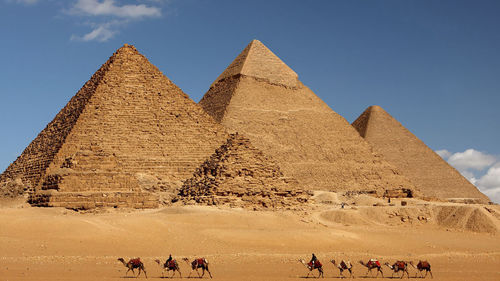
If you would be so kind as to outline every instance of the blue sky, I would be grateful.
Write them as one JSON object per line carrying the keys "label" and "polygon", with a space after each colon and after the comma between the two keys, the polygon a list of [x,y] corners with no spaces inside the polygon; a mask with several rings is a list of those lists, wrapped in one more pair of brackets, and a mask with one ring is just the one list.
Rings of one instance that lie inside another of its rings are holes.
{"label": "blue sky", "polygon": [[500,1],[421,0],[309,1],[163,0],[0,0],[0,60],[1,64],[0,87],[0,171],[11,163],[112,53],[125,43],[132,44],[195,101],[199,101],[212,82],[252,39],[259,39],[300,75],[300,80],[308,86],[334,110],[351,122],[367,107],[375,104],[380,105],[434,150],[439,150],[440,154],[491,197],[500,203],[500,128],[498,109],[500,102]]}

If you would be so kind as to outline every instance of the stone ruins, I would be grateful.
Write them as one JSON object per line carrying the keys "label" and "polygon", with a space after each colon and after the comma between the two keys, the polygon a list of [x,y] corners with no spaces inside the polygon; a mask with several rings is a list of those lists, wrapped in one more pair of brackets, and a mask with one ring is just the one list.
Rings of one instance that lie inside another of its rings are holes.
{"label": "stone ruins", "polygon": [[310,194],[299,188],[296,180],[284,177],[277,163],[253,146],[248,139],[235,133],[231,135],[227,142],[217,149],[213,155],[196,170],[192,178],[185,181],[179,193],[187,204],[191,199],[195,202],[210,205],[227,204],[240,207],[251,207],[260,206],[266,208],[289,208],[299,204],[307,202]]}
{"label": "stone ruins", "polygon": [[374,148],[383,155],[385,159],[395,166],[418,187],[424,196],[452,200],[458,198],[465,200],[477,201],[486,203],[490,200],[473,185],[424,143],[409,131],[400,123],[379,106],[370,106],[352,123],[353,127],[357,129],[361,136],[367,140]]}
{"label": "stone ruins", "polygon": [[[467,197],[488,200],[478,190],[414,136],[382,110],[369,109],[351,125],[298,80],[298,75],[259,41],[253,40],[214,82],[198,105],[194,102],[132,46],[126,44],[114,53],[10,166],[0,176],[0,197],[26,195],[33,206],[64,207],[74,209],[89,209],[100,207],[156,208],[161,204],[180,201],[185,204],[228,205],[232,207],[292,209],[309,201],[314,190],[371,194],[375,196],[401,197],[426,196],[441,198]],[[406,149],[402,155],[391,149]],[[384,137],[391,142],[383,143]],[[419,170],[428,165],[428,170]]]}

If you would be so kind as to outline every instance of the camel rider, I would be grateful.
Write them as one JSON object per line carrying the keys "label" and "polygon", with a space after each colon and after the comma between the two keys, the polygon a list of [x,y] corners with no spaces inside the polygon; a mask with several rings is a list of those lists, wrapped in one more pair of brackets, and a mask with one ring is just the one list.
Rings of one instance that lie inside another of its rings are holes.
{"label": "camel rider", "polygon": [[315,264],[317,260],[317,258],[314,253],[312,253],[312,257],[310,263],[312,264],[312,268],[316,267],[315,266]]}
{"label": "camel rider", "polygon": [[172,257],[170,253],[168,260],[167,258],[166,264],[168,265],[171,260],[172,262]]}

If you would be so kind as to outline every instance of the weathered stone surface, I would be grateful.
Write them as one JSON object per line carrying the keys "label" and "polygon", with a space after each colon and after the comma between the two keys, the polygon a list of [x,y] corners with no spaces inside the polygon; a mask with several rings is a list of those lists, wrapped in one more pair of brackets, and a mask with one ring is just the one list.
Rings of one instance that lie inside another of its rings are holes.
{"label": "weathered stone surface", "polygon": [[259,40],[253,40],[240,54],[212,84],[213,86],[222,80],[238,75],[243,75],[266,81],[268,83],[291,87],[298,87],[298,75],[265,46]]}
{"label": "weathered stone surface", "polygon": [[417,186],[424,196],[453,200],[457,198],[469,198],[485,202],[490,201],[487,197],[424,143],[414,135],[390,115],[385,110],[379,106],[371,106],[364,111],[352,124],[360,134],[364,138],[388,161],[395,166]]}
{"label": "weathered stone surface", "polygon": [[[80,203],[93,202],[94,196],[79,196],[74,194],[98,192],[116,198],[129,193],[138,194],[133,198],[148,197],[151,192],[174,190],[180,187],[183,181],[192,175],[196,168],[220,146],[227,138],[224,128],[218,124],[132,46],[126,45],[114,53],[112,57],[103,65],[14,162],[0,176],[0,182],[19,178],[25,183],[35,187],[35,194],[31,202],[35,204],[55,206],[50,202],[55,202],[59,205],[74,208],[74,204],[67,203],[77,196]],[[129,205],[146,207],[153,206],[145,199],[138,205],[132,201]],[[119,206],[128,206],[128,200]],[[43,199],[48,196],[58,199]],[[43,193],[49,189],[55,192]]]}
{"label": "weathered stone surface", "polygon": [[[219,122],[225,126],[232,132],[237,131],[249,138],[254,145],[277,161],[285,175],[296,178],[302,188],[317,190],[344,191],[369,191],[381,196],[389,189],[407,188],[415,191],[414,185],[393,166],[386,162],[380,155],[373,152],[371,147],[346,120],[332,110],[309,89],[297,80],[294,72],[259,42],[253,41],[247,47],[212,85],[200,102],[201,106]],[[252,66],[252,71],[244,71],[247,63]]]}
{"label": "weathered stone surface", "polygon": [[229,204],[233,206],[252,208],[256,207],[271,208],[281,208],[292,207],[309,200],[310,195],[298,186],[296,181],[292,178],[285,178],[276,162],[253,146],[248,139],[236,134],[232,134],[225,144],[218,148],[213,155],[198,168],[192,177],[184,182],[179,194],[183,201],[187,203],[193,200],[198,203],[210,205]]}

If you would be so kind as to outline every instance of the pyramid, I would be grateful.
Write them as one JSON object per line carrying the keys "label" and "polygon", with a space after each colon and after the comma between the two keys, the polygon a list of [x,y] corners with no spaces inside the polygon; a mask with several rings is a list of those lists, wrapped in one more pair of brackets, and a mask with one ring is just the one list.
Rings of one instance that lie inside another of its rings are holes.
{"label": "pyramid", "polygon": [[381,196],[388,190],[395,190],[404,188],[416,191],[412,183],[393,166],[388,163],[379,155],[374,153],[371,147],[346,120],[331,109],[308,88],[299,81],[296,73],[258,40],[253,40],[215,81],[199,103],[204,109],[231,132],[237,131],[245,135],[259,149],[269,155],[278,162],[286,176],[296,178],[301,187],[312,190],[348,191],[374,193]]}
{"label": "pyramid", "polygon": [[223,127],[218,124],[131,45],[125,45],[113,54],[24,151],[0,176],[0,182],[20,180],[34,189],[31,204],[43,206],[61,206],[71,208],[90,208],[98,206],[130,207],[141,208],[158,206],[158,197],[155,193],[161,191],[172,191],[181,186],[183,181],[192,175],[196,168],[224,142],[228,136]]}
{"label": "pyramid", "polygon": [[409,131],[400,123],[379,106],[371,106],[364,111],[351,125],[357,129],[361,136],[365,139],[392,164],[396,167],[415,184],[425,196],[443,199],[460,198],[471,198],[483,202],[487,202],[490,200],[465,178],[424,143]]}
{"label": "pyramid", "polygon": [[251,144],[250,140],[236,133],[231,135],[223,145],[216,150],[214,154],[197,169],[192,178],[185,181],[179,193],[186,203],[192,199],[201,204],[215,205],[228,203],[234,206],[247,207],[281,208],[294,206],[308,201],[309,194],[298,187],[297,181],[292,178],[285,178],[277,163]]}

